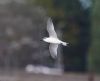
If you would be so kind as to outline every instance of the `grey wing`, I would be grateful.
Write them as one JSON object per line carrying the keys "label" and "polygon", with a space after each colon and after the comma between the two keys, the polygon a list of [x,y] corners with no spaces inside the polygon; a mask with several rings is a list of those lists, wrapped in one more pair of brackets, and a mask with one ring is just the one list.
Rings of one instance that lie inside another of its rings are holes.
{"label": "grey wing", "polygon": [[49,34],[49,36],[51,36],[57,38],[57,35],[54,29],[54,26],[52,21],[50,17],[47,22],[47,30]]}
{"label": "grey wing", "polygon": [[50,44],[49,49],[50,53],[53,58],[57,57],[57,52],[58,44]]}

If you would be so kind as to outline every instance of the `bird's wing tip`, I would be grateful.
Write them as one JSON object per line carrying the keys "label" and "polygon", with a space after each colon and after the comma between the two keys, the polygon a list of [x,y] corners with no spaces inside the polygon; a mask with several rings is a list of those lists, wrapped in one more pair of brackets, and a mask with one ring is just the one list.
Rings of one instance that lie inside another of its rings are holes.
{"label": "bird's wing tip", "polygon": [[48,21],[50,21],[51,23],[52,19],[51,17],[50,17],[48,17]]}

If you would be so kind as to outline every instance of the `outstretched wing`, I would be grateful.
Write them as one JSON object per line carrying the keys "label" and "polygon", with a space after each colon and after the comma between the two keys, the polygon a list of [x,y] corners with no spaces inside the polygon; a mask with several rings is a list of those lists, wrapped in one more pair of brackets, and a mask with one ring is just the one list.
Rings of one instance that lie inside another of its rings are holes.
{"label": "outstretched wing", "polygon": [[53,58],[56,58],[57,56],[57,52],[58,44],[50,44],[49,49],[50,53]]}
{"label": "outstretched wing", "polygon": [[47,22],[47,30],[49,34],[49,36],[57,38],[57,35],[54,29],[54,26],[50,17]]}

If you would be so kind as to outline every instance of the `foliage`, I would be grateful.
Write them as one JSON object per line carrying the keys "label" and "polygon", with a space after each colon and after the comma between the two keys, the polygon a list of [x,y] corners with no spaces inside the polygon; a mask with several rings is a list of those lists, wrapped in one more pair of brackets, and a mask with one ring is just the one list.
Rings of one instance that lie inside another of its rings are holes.
{"label": "foliage", "polygon": [[90,65],[96,72],[100,72],[100,10],[99,12],[100,4],[100,0],[94,0],[93,8],[92,13],[92,34],[91,32],[92,36],[92,43],[89,54],[90,54],[89,57],[90,55],[89,60]]}
{"label": "foliage", "polygon": [[28,1],[29,4],[39,6],[43,8],[47,11],[48,16],[55,17],[55,16],[59,17],[59,16],[63,17],[64,16],[63,9],[57,9],[54,5],[54,1],[52,0],[32,0]]}

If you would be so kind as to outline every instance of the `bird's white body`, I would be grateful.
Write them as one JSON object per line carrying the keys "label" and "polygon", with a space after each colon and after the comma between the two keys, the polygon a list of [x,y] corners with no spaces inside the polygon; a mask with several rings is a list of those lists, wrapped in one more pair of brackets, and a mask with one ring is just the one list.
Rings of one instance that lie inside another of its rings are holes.
{"label": "bird's white body", "polygon": [[44,41],[49,43],[60,44],[62,42],[60,40],[53,37],[49,37],[47,38],[42,39],[44,40]]}
{"label": "bird's white body", "polygon": [[67,43],[60,40],[56,38],[52,37],[49,37],[42,39],[46,42],[56,44],[61,44],[65,46],[67,45]]}
{"label": "bird's white body", "polygon": [[65,46],[67,46],[68,43],[64,42],[60,40],[59,39],[57,36],[56,32],[55,32],[53,24],[50,18],[49,18],[47,22],[47,30],[49,34],[49,37],[47,37],[43,38],[43,41],[50,43],[49,48],[50,53],[53,58],[57,57],[57,49],[59,44],[61,44]]}

